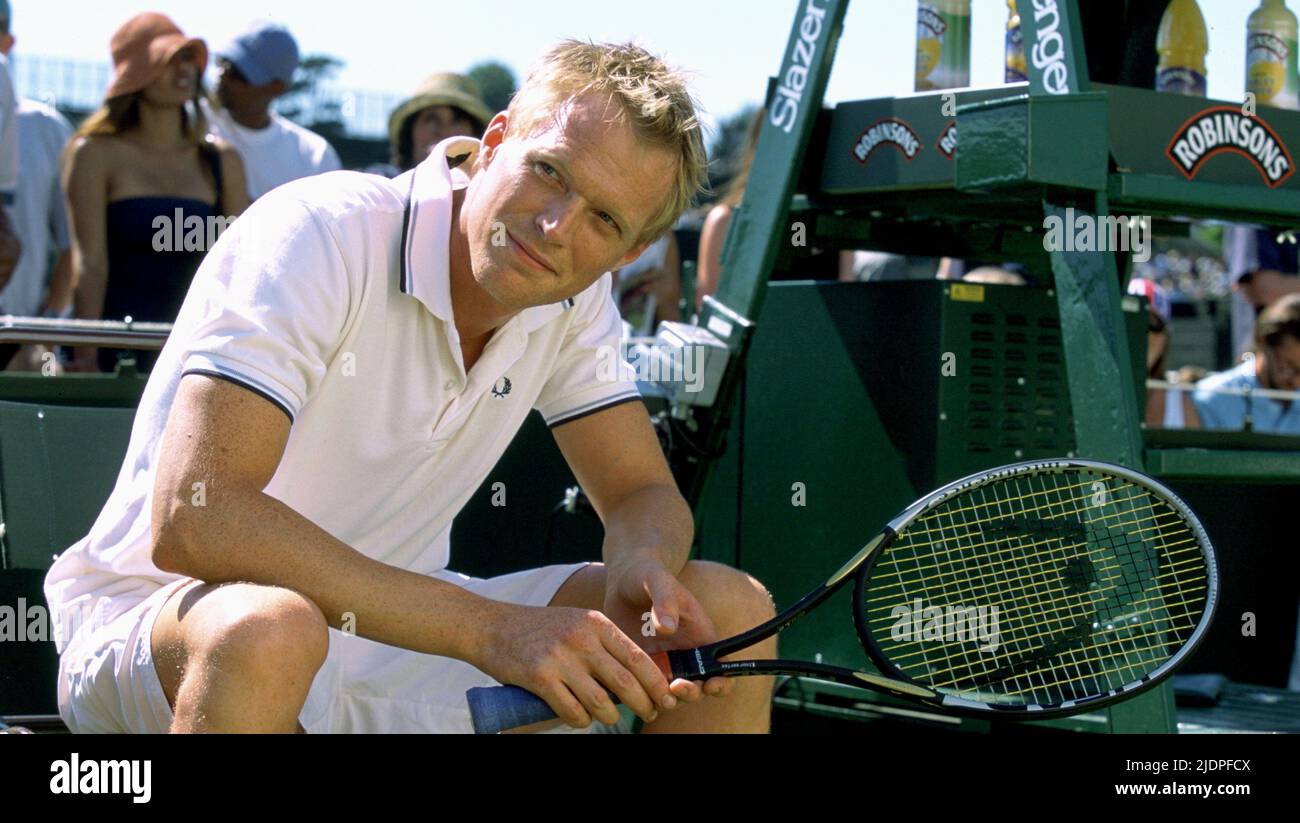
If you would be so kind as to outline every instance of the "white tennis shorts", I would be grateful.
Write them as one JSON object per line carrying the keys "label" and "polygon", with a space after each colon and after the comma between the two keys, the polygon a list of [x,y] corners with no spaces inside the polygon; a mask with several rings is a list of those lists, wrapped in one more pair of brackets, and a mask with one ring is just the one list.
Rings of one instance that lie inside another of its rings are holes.
{"label": "white tennis shorts", "polygon": [[[299,719],[308,733],[472,733],[465,693],[470,687],[497,685],[493,679],[468,663],[452,658],[422,654],[330,629],[327,659],[315,677]],[[150,638],[155,618],[173,593],[198,581],[180,580],[163,587],[104,627],[78,633],[60,658],[58,703],[61,716],[71,730],[78,733],[160,733],[168,731],[173,717],[153,662]],[[487,579],[476,579],[447,570],[432,576],[463,587],[483,597],[522,605],[545,606],[568,578],[587,564],[579,563],[538,568]],[[615,730],[597,723],[582,731],[558,724],[554,732],[602,732]]]}

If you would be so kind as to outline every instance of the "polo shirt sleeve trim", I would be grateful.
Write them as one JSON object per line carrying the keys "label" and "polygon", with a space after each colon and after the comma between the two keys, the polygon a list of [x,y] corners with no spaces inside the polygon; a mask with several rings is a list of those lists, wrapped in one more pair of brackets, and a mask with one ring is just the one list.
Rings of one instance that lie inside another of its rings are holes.
{"label": "polo shirt sleeve trim", "polygon": [[611,398],[606,398],[580,406],[565,412],[546,419],[547,425],[552,428],[628,402],[642,400],[640,391],[634,390],[630,392],[624,392]]}
{"label": "polo shirt sleeve trim", "polygon": [[292,404],[286,400],[284,395],[269,386],[265,383],[249,377],[218,363],[208,356],[195,354],[188,359],[182,373],[182,377],[188,374],[199,374],[221,379],[242,387],[258,395],[272,403],[285,413],[292,425],[296,419]]}

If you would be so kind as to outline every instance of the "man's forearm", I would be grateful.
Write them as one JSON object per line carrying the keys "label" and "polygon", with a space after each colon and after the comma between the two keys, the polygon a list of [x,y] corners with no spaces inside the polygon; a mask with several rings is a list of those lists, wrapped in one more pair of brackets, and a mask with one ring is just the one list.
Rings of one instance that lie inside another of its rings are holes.
{"label": "man's forearm", "polygon": [[183,547],[165,552],[167,569],[212,583],[238,580],[290,588],[315,601],[332,627],[354,630],[359,636],[403,648],[475,662],[490,637],[491,628],[504,605],[473,594],[460,587],[371,559],[339,540],[279,500],[261,492],[225,491],[208,500],[203,512],[190,518],[179,539],[163,534],[160,540],[183,543]]}
{"label": "man's forearm", "polygon": [[674,486],[648,486],[626,497],[606,515],[603,559],[607,565],[613,567],[624,565],[639,559],[655,559],[675,574],[680,573],[689,559],[693,535],[693,518],[690,508]]}

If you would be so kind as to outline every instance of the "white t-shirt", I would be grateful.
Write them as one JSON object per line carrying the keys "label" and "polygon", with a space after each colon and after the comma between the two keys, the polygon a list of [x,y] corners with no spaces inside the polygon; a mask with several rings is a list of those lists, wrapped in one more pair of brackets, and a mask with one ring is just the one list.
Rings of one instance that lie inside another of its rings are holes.
{"label": "white t-shirt", "polygon": [[478,140],[450,137],[417,168],[394,179],[343,171],[292,182],[258,201],[221,236],[200,267],[139,404],[126,456],[113,492],[89,534],[57,558],[46,579],[45,594],[57,621],[60,652],[78,626],[100,626],[178,576],[157,570],[150,559],[150,515],[159,444],[176,389],[184,373],[211,374],[242,385],[279,406],[293,422],[283,456],[265,491],[370,558],[425,575],[447,567],[452,519],[482,483],[533,408],[552,426],[639,397],[632,369],[617,356],[621,328],[608,273],[571,300],[525,309],[499,328],[466,377],[450,299],[448,248],[452,190],[469,182],[460,169],[450,170],[446,156],[477,155]]}
{"label": "white t-shirt", "polygon": [[12,82],[7,57],[0,53],[0,204],[9,205],[17,189],[18,172],[17,99]]}
{"label": "white t-shirt", "polygon": [[69,247],[68,224],[59,179],[61,153],[72,134],[72,128],[66,119],[53,108],[24,98],[19,105],[17,119],[23,169],[12,210],[16,230],[23,245],[23,253],[9,283],[0,294],[0,313],[31,316],[37,314],[45,295],[51,256]]}
{"label": "white t-shirt", "polygon": [[341,163],[337,154],[325,138],[275,113],[270,113],[270,125],[261,130],[250,129],[238,124],[223,110],[217,110],[204,99],[199,102],[209,123],[209,131],[234,147],[243,160],[249,197],[255,200],[272,189],[287,182],[308,176],[341,169]]}

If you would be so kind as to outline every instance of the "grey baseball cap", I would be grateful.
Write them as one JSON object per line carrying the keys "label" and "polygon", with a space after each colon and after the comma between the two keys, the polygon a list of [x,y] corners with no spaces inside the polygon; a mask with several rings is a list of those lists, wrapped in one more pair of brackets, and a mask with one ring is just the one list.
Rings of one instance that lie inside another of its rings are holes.
{"label": "grey baseball cap", "polygon": [[260,86],[278,79],[290,85],[299,61],[299,53],[296,41],[284,26],[273,23],[257,23],[235,38],[223,48],[217,51],[217,57],[229,60],[252,85]]}

